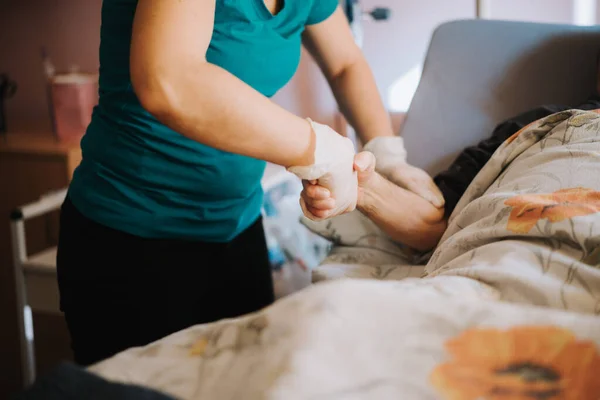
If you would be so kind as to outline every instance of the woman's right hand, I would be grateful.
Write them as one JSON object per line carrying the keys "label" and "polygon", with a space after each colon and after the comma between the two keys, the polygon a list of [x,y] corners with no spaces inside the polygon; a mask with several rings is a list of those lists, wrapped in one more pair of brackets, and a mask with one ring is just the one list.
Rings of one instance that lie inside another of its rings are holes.
{"label": "woman's right hand", "polygon": [[356,174],[357,180],[357,201],[347,206],[338,202],[330,190],[320,184],[315,180],[303,180],[303,189],[300,202],[304,213],[309,219],[316,220],[326,219],[353,211],[361,201],[361,193],[368,188],[370,184],[375,178],[375,166],[376,162],[375,157],[371,152],[361,152],[354,157],[353,168]]}
{"label": "woman's right hand", "polygon": [[[315,193],[316,198],[312,213],[305,198],[301,198],[301,206],[306,217],[316,221],[338,215],[352,210],[356,207],[357,195],[357,178],[353,166],[355,151],[352,141],[344,137],[328,126],[308,120],[315,138],[314,162],[310,165],[292,167],[288,170],[304,181],[305,188],[316,185],[324,190],[317,189]],[[326,200],[322,205],[320,197],[325,193],[335,201],[332,205],[330,200]],[[325,207],[327,212],[316,212],[317,207]]]}

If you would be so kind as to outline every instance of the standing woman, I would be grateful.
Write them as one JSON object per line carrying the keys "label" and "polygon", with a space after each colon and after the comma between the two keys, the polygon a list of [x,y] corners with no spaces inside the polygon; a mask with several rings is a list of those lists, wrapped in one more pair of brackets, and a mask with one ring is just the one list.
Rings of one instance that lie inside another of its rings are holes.
{"label": "standing woman", "polygon": [[267,161],[287,167],[312,165],[318,138],[310,123],[268,100],[293,77],[300,59],[301,43],[305,44],[323,70],[345,114],[365,142],[377,136],[393,136],[391,126],[368,65],[355,43],[337,0],[103,0],[100,55],[100,100],[81,145],[84,158],[74,175],[62,212],[57,264],[61,303],[71,336],[75,360],[84,366],[95,363],[129,347],[144,345],[189,326],[253,312],[273,302],[273,285],[260,213],[262,201],[261,178]]}

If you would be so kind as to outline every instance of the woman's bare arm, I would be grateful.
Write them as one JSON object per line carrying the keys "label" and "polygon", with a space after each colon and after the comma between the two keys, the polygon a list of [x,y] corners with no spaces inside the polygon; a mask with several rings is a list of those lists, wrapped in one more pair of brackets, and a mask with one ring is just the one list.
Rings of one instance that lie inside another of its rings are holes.
{"label": "woman's bare arm", "polygon": [[303,40],[305,46],[317,62],[327,79],[336,98],[342,112],[351,125],[355,128],[363,143],[367,143],[372,139],[379,136],[394,136],[390,117],[384,106],[372,72],[363,54],[355,42],[346,17],[342,9],[338,7],[334,14],[326,20],[318,24],[306,28]]}
{"label": "woman's bare arm", "polygon": [[269,161],[287,167],[313,164],[315,139],[308,122],[280,107],[222,68],[207,62],[206,53],[211,39],[214,21],[215,0],[139,0],[133,26],[130,61],[131,81],[136,94],[144,108],[167,126],[187,137],[199,142],[218,149]]}

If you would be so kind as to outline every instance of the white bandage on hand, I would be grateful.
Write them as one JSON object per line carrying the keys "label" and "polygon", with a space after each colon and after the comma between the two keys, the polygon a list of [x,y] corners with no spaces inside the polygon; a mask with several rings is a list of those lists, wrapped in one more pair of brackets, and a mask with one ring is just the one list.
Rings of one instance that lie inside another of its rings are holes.
{"label": "white bandage on hand", "polygon": [[[330,214],[329,218],[354,210],[357,202],[358,188],[357,174],[354,170],[354,163],[355,149],[351,140],[340,135],[328,126],[316,123],[308,119],[316,138],[316,145],[313,165],[289,167],[289,171],[304,180],[316,180],[319,185],[328,189],[335,200],[335,207]],[[313,215],[306,209],[306,205],[301,201],[303,211],[306,217],[317,222],[322,219]]]}
{"label": "white bandage on hand", "polygon": [[440,208],[444,206],[444,199],[442,194],[432,179],[426,172],[407,163],[407,153],[405,149],[403,139],[397,135],[392,137],[377,137],[368,142],[363,149],[372,153],[376,156],[376,171],[393,183],[410,191],[430,202],[436,207]]}

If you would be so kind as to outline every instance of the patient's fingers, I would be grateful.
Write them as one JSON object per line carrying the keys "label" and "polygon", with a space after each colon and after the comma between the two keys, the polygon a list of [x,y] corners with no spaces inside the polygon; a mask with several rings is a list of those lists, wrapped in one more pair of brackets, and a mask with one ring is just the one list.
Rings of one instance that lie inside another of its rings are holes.
{"label": "patient's fingers", "polygon": [[301,196],[300,200],[300,204],[304,215],[308,218],[314,221],[317,221],[328,218],[331,214],[331,211],[325,210],[318,210],[308,206],[303,198]]}
{"label": "patient's fingers", "polygon": [[331,194],[329,190],[323,187],[305,180],[302,181],[304,189],[303,193],[305,193],[309,197],[316,200],[322,200],[330,198]]}
{"label": "patient's fingers", "polygon": [[308,210],[311,214],[320,219],[326,219],[330,217],[331,215],[331,211],[329,210],[320,210],[314,209],[310,207],[307,207]]}
{"label": "patient's fingers", "polygon": [[354,162],[354,169],[357,173],[357,175],[359,186],[365,185],[374,174],[375,169],[376,165],[376,159],[374,155],[367,151],[358,153],[355,157]]}
{"label": "patient's fingers", "polygon": [[312,198],[304,191],[300,194],[304,200],[309,207],[320,210],[329,210],[334,209],[336,204],[334,199],[330,197],[323,199],[316,199]]}

